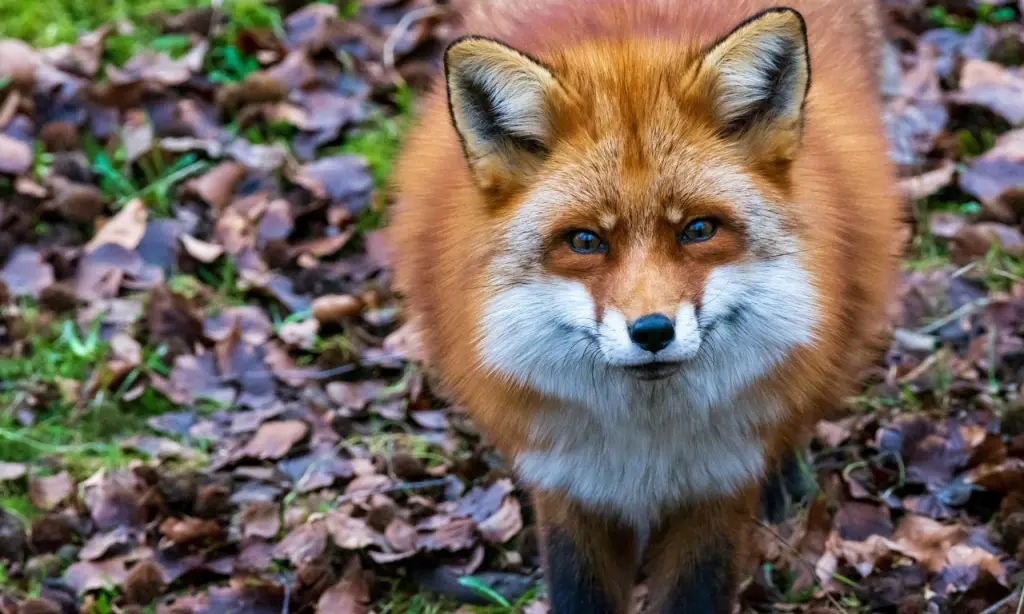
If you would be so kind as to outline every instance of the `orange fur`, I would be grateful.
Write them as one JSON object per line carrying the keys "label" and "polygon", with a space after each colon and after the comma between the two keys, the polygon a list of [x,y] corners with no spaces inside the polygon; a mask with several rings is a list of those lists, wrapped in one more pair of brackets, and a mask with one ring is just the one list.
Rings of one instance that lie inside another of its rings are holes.
{"label": "orange fur", "polygon": [[[439,83],[424,105],[395,171],[398,194],[391,230],[398,255],[397,280],[423,338],[430,366],[509,460],[543,445],[530,438],[539,415],[560,410],[550,396],[482,365],[479,346],[484,306],[497,289],[487,267],[496,259],[496,243],[511,231],[515,215],[540,181],[555,178],[568,194],[542,223],[547,238],[540,256],[545,273],[580,284],[593,299],[598,321],[610,309],[632,319],[652,312],[668,312],[681,301],[706,302],[705,283],[715,269],[745,259],[756,220],[715,186],[735,168],[771,201],[787,203],[780,215],[782,232],[800,242],[802,262],[818,295],[816,341],[796,348],[753,385],[754,393],[782,400],[783,416],[756,428],[769,463],[803,441],[811,425],[853,388],[856,371],[869,358],[894,278],[899,207],[881,124],[874,49],[880,35],[870,0],[793,0],[806,23],[811,84],[801,121],[747,134],[737,141],[724,138],[712,98],[718,73],[699,68],[710,47],[748,18],[775,5],[765,0],[525,0],[521,2],[481,2],[467,20],[465,31],[493,38],[539,61],[536,81],[550,110],[541,138],[549,145],[546,158],[518,151],[466,160],[475,144],[462,142],[450,119],[444,82]],[[732,544],[746,510],[754,513],[753,479],[746,490],[712,500],[666,508],[658,521],[671,524],[661,534],[669,547],[653,546],[654,575],[664,583],[675,582],[693,546],[724,536]],[[542,520],[555,518],[585,541],[590,514],[560,493],[541,493]],[[595,229],[617,247],[604,258],[578,254],[556,239],[571,228]],[[685,221],[710,214],[724,221],[713,241],[679,247],[674,235]],[[485,56],[492,51],[484,44],[462,51]],[[622,569],[600,572],[613,585]],[[709,417],[712,428],[726,416]],[[604,548],[596,537],[590,550]],[[497,55],[493,62],[517,62]]]}

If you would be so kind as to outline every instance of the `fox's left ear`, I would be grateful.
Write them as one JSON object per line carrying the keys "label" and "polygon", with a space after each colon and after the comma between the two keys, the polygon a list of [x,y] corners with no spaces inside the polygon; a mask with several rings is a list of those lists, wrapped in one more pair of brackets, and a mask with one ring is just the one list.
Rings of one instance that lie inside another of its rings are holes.
{"label": "fox's left ear", "polygon": [[478,185],[484,189],[494,189],[525,177],[543,161],[551,145],[552,131],[552,106],[563,90],[552,73],[538,61],[500,42],[480,37],[467,37],[454,41],[446,51],[444,59],[447,90],[452,122],[461,139],[469,167]]}
{"label": "fox's left ear", "polygon": [[716,119],[726,134],[754,140],[751,144],[770,148],[765,153],[790,158],[796,154],[801,142],[804,104],[810,84],[810,65],[805,21],[799,12],[788,8],[776,8],[760,13],[742,23],[729,34],[706,50],[700,69],[710,81]]}

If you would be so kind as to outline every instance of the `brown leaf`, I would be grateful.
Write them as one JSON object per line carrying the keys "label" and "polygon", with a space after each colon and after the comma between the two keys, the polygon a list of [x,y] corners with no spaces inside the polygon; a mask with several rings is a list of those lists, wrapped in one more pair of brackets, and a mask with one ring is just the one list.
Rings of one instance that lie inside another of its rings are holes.
{"label": "brown leaf", "polygon": [[455,552],[471,548],[474,544],[474,531],[475,523],[468,519],[453,519],[435,531],[421,536],[419,540],[419,547],[429,551],[446,551]]}
{"label": "brown leaf", "polygon": [[306,6],[288,16],[285,22],[288,46],[290,49],[305,48],[314,53],[320,51],[326,44],[330,36],[330,30],[339,20],[338,7],[330,4],[314,3]]}
{"label": "brown leaf", "polygon": [[128,576],[125,558],[115,558],[109,560],[96,562],[90,561],[82,561],[72,564],[64,574],[64,581],[80,595],[94,590],[115,590],[121,586]]}
{"label": "brown leaf", "polygon": [[893,541],[903,554],[912,558],[934,573],[938,572],[945,566],[949,550],[968,537],[962,527],[943,525],[929,518],[916,515],[907,515],[902,521],[893,535]]}
{"label": "brown leaf", "polygon": [[45,261],[39,252],[28,246],[23,245],[16,248],[0,272],[0,278],[13,296],[28,296],[34,298],[39,298],[42,292],[53,284],[55,279],[53,266]]}
{"label": "brown leaf", "polygon": [[154,51],[143,51],[135,55],[121,68],[117,68],[111,65],[106,66],[107,75],[110,83],[117,85],[132,84],[142,82],[150,85],[169,86],[181,85],[191,77],[194,65],[197,61],[201,63],[205,50],[205,43],[201,43],[193,52],[177,60],[171,58],[167,53]]}
{"label": "brown leaf", "polygon": [[233,83],[223,87],[217,92],[217,101],[219,106],[227,108],[234,108],[249,105],[280,102],[287,99],[289,90],[285,83],[280,80],[279,75],[260,71],[248,74],[241,83]]}
{"label": "brown leaf", "polygon": [[118,245],[128,250],[134,250],[140,243],[145,233],[148,215],[146,208],[142,200],[138,199],[133,199],[126,204],[122,210],[100,227],[91,240],[85,247],[86,252],[95,251],[98,247],[108,244]]}
{"label": "brown leaf", "polygon": [[122,551],[132,544],[135,537],[126,527],[117,527],[114,530],[97,534],[91,537],[88,542],[84,545],[79,553],[79,558],[83,560],[98,560],[106,557],[113,551]]}
{"label": "brown leaf", "polygon": [[856,501],[847,501],[842,504],[836,516],[835,523],[839,536],[845,540],[854,541],[866,541],[870,536],[877,535],[885,537],[892,535],[893,528],[888,507]]}
{"label": "brown leaf", "polygon": [[42,61],[39,55],[31,46],[20,40],[10,39],[2,39],[0,43],[0,77],[9,78],[17,88],[26,91],[30,91],[35,81],[35,71]]}
{"label": "brown leaf", "polygon": [[108,475],[98,474],[85,483],[85,501],[95,526],[101,530],[110,530],[120,526],[140,526],[146,521],[142,495],[146,488],[144,483],[132,472],[120,471]]}
{"label": "brown leaf", "polygon": [[317,608],[319,612],[335,614],[367,614],[369,610],[370,595],[358,557],[352,557],[346,567],[342,580],[325,592],[318,601]]}
{"label": "brown leaf", "polygon": [[266,314],[263,310],[252,306],[241,306],[228,308],[205,322],[204,332],[208,338],[218,342],[227,341],[237,330],[241,341],[254,345],[261,345],[267,342],[273,333],[273,326]]}
{"label": "brown leaf", "polygon": [[73,182],[61,176],[50,177],[49,184],[54,193],[51,205],[65,217],[72,220],[82,222],[88,222],[97,218],[103,210],[106,200],[102,192],[94,186],[88,184]]}
{"label": "brown leaf", "polygon": [[400,552],[406,552],[415,551],[418,543],[418,532],[411,524],[400,518],[394,518],[387,526],[385,532],[385,536],[388,542],[395,551]]}
{"label": "brown leaf", "polygon": [[168,518],[159,525],[160,533],[173,544],[178,545],[204,544],[218,541],[223,537],[224,531],[220,524],[216,521],[190,517],[180,519]]}
{"label": "brown leaf", "polygon": [[12,175],[20,175],[28,171],[31,167],[33,159],[33,155],[31,147],[27,143],[13,138],[5,134],[0,133],[0,173]]}
{"label": "brown leaf", "polygon": [[1024,237],[1018,229],[1007,225],[994,222],[983,222],[977,224],[966,226],[960,229],[953,238],[950,253],[954,263],[963,266],[978,258],[985,256],[994,245],[998,245],[1004,252],[1012,256],[1019,257],[1024,254]]}
{"label": "brown leaf", "polygon": [[370,528],[365,521],[353,518],[344,512],[333,511],[326,516],[326,527],[334,543],[340,548],[347,550],[358,550],[377,543],[377,533]]}
{"label": "brown leaf", "polygon": [[496,513],[479,524],[477,528],[483,539],[489,543],[494,544],[506,543],[523,529],[523,521],[519,501],[513,497],[508,497]]}
{"label": "brown leaf", "polygon": [[328,532],[324,521],[316,521],[301,525],[295,529],[276,545],[274,552],[274,558],[287,559],[295,567],[300,567],[320,558],[326,550]]}
{"label": "brown leaf", "polygon": [[280,511],[276,503],[268,502],[258,502],[247,505],[242,511],[240,518],[241,530],[243,538],[253,538],[269,540],[277,536],[281,528]]}
{"label": "brown leaf", "polygon": [[268,70],[268,74],[283,84],[291,91],[299,90],[313,83],[316,78],[316,70],[307,52],[303,49],[298,49],[287,54],[283,60]]}
{"label": "brown leaf", "polygon": [[1013,210],[1015,202],[1024,198],[1024,130],[1015,130],[1000,136],[993,148],[970,163],[967,169],[959,175],[959,184],[963,189],[976,197],[989,208],[997,210]]}
{"label": "brown leaf", "polygon": [[264,423],[244,448],[244,455],[262,459],[280,459],[289,453],[293,447],[307,435],[309,429],[305,422],[294,420],[278,421]]}
{"label": "brown leaf", "polygon": [[952,95],[952,99],[961,104],[973,104],[988,108],[1015,125],[1024,121],[1024,80],[1019,69],[1015,70],[1007,69],[997,63],[973,59],[965,62],[961,69],[960,90]]}
{"label": "brown leaf", "polygon": [[373,186],[367,161],[361,156],[345,154],[336,156],[327,157],[308,163],[290,174],[292,181],[310,191],[316,198],[329,199],[335,203],[344,204],[351,214],[362,210],[368,205]]}
{"label": "brown leaf", "polygon": [[165,580],[161,568],[153,561],[147,559],[136,564],[129,572],[124,582],[124,594],[126,603],[142,606],[148,605],[160,596],[165,589]]}
{"label": "brown leaf", "polygon": [[33,505],[45,511],[52,510],[75,494],[75,483],[72,477],[66,471],[52,476],[32,479],[29,485],[29,497]]}
{"label": "brown leaf", "polygon": [[74,44],[65,44],[45,50],[43,54],[48,62],[61,70],[87,77],[91,77],[96,74],[99,69],[105,41],[111,29],[108,25],[97,30],[80,36]]}
{"label": "brown leaf", "polygon": [[262,241],[285,240],[291,233],[294,227],[291,210],[291,206],[287,200],[281,199],[275,199],[268,204],[266,210],[260,220],[257,234]]}
{"label": "brown leaf", "polygon": [[237,185],[245,177],[246,171],[245,166],[237,162],[228,161],[219,164],[200,177],[188,181],[183,188],[186,193],[195,195],[201,198],[218,212],[224,209],[233,199]]}
{"label": "brown leaf", "polygon": [[900,182],[900,189],[906,199],[913,201],[925,198],[948,186],[952,183],[956,170],[956,166],[952,160],[944,160],[938,168],[913,177],[904,178]]}
{"label": "brown leaf", "polygon": [[126,112],[126,122],[122,129],[121,138],[125,151],[125,158],[128,163],[133,163],[152,149],[154,136],[153,128],[145,112],[137,109]]}

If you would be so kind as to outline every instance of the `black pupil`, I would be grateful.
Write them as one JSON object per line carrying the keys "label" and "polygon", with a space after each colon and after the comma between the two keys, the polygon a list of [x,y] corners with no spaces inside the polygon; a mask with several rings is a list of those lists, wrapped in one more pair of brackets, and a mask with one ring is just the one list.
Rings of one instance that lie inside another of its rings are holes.
{"label": "black pupil", "polygon": [[713,227],[710,223],[704,220],[699,220],[689,225],[685,234],[692,239],[698,239],[707,237],[711,232]]}
{"label": "black pupil", "polygon": [[596,236],[587,232],[579,232],[574,235],[572,239],[572,244],[575,249],[582,251],[593,251],[599,246],[599,242]]}

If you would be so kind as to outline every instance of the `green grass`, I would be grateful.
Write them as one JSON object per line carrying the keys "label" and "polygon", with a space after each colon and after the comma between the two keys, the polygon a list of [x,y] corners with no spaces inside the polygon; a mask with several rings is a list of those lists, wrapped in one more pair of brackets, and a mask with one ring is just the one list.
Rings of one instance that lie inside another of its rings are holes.
{"label": "green grass", "polygon": [[95,29],[104,24],[112,24],[123,21],[142,24],[145,17],[158,12],[175,12],[190,8],[209,5],[209,0],[0,0],[0,34],[7,37],[19,38],[39,47],[52,46],[63,43],[74,43],[81,34]]}
{"label": "green grass", "polygon": [[[76,402],[63,396],[60,392],[62,382],[85,382],[96,376],[100,382],[110,374],[104,371],[110,347],[99,340],[95,327],[86,335],[79,334],[71,321],[47,327],[38,323],[33,308],[23,308],[24,319],[32,329],[26,351],[21,354],[0,358],[0,381],[7,383],[0,393],[0,460],[11,462],[33,462],[44,457],[58,457],[61,463],[78,477],[100,468],[122,466],[137,456],[121,449],[114,441],[117,437],[145,430],[145,419],[173,410],[173,404],[154,390],[148,388],[140,397],[128,400],[125,395],[146,371],[167,375],[168,369],[158,349],[146,349],[143,353],[143,362],[114,387],[99,386],[95,393]],[[32,406],[35,421],[28,427],[18,421],[18,408]]]}

